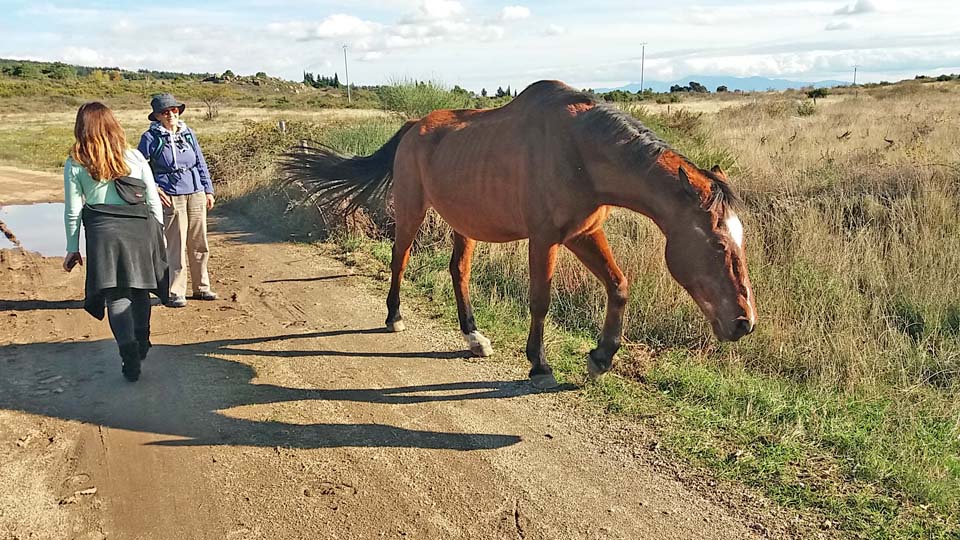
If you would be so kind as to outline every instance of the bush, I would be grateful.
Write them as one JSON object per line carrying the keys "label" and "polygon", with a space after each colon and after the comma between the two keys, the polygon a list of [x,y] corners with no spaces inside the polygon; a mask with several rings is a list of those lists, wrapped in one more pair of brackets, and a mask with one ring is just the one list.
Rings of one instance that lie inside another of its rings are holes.
{"label": "bush", "polygon": [[394,82],[389,85],[381,87],[378,93],[384,109],[399,113],[409,118],[420,118],[435,110],[442,109],[456,109],[471,108],[472,100],[469,95],[461,92],[454,92],[446,88],[442,83],[435,81],[414,81],[409,79]]}
{"label": "bush", "polygon": [[811,116],[816,113],[816,109],[815,102],[811,101],[803,101],[797,104],[797,114],[802,117]]}

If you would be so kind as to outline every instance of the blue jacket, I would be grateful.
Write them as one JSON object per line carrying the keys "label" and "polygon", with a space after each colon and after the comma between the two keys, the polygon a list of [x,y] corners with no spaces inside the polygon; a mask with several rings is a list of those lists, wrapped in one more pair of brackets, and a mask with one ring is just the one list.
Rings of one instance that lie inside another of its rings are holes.
{"label": "blue jacket", "polygon": [[166,129],[158,122],[152,122],[149,128],[141,137],[138,149],[148,161],[152,170],[157,186],[169,195],[182,195],[200,192],[213,193],[212,180],[205,160],[194,132],[181,121],[175,134]]}

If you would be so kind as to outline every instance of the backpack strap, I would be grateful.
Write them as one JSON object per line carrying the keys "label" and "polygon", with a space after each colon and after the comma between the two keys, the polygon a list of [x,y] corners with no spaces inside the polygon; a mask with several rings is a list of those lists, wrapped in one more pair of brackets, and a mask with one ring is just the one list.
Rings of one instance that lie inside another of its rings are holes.
{"label": "backpack strap", "polygon": [[187,128],[183,136],[187,139],[193,149],[194,153],[197,157],[198,163],[200,154],[198,150],[196,140],[191,129]]}
{"label": "backpack strap", "polygon": [[151,163],[155,163],[155,161],[160,155],[165,144],[164,137],[158,133],[156,137],[158,143],[155,149],[150,153],[149,159]]}

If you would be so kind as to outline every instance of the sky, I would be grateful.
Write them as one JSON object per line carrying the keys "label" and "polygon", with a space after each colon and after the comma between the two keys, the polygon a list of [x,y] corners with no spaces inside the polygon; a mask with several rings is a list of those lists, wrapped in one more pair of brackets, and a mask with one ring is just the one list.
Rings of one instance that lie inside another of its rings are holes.
{"label": "sky", "polygon": [[258,72],[298,81],[306,71],[368,86],[407,79],[431,80],[476,91],[510,86],[518,90],[539,79],[558,79],[580,88],[616,87],[641,80],[641,63],[645,80],[674,81],[693,75],[759,76],[809,82],[828,79],[851,81],[857,65],[857,82],[895,81],[921,74],[960,73],[960,0],[699,0],[602,0],[549,2],[540,0],[392,0],[370,1],[318,0],[222,0],[164,1],[94,0],[81,2],[0,0],[0,57],[65,62],[89,66],[220,73],[228,69],[241,76]]}

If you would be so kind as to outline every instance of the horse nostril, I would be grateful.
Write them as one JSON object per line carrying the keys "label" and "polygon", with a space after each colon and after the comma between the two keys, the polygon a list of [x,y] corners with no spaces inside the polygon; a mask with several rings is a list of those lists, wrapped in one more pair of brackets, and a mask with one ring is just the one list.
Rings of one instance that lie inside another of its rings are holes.
{"label": "horse nostril", "polygon": [[736,328],[736,334],[739,338],[747,335],[751,333],[755,328],[755,326],[752,322],[745,318],[742,318],[737,321]]}

